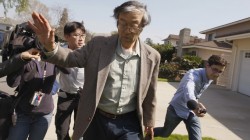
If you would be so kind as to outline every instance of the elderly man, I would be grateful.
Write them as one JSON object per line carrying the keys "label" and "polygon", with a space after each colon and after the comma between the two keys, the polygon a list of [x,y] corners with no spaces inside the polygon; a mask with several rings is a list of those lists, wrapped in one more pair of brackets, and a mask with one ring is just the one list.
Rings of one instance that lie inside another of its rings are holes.
{"label": "elderly man", "polygon": [[118,34],[106,37],[100,36],[95,37],[84,47],[73,51],[65,48],[60,47],[53,42],[54,32],[46,19],[41,15],[33,12],[32,16],[34,23],[29,22],[30,27],[39,35],[39,39],[44,47],[44,60],[53,63],[66,67],[85,67],[85,83],[80,93],[80,99],[74,131],[72,139],[77,140],[82,136],[84,140],[136,140],[143,139],[144,126],[147,136],[153,137],[153,129],[155,121],[156,97],[156,89],[160,60],[160,56],[158,52],[139,39],[139,36],[145,26],[149,24],[151,19],[146,6],[138,1],[129,1],[122,4],[114,9],[114,18],[117,20]]}

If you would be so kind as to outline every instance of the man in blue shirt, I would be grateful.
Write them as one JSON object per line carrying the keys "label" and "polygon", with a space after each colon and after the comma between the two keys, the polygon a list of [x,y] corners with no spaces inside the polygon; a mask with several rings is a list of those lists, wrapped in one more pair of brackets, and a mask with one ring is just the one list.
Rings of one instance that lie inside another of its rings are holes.
{"label": "man in blue shirt", "polygon": [[[154,136],[168,137],[182,120],[184,122],[189,135],[189,140],[202,140],[200,122],[198,117],[204,117],[206,113],[202,111],[206,109],[202,103],[198,102],[198,100],[202,94],[214,80],[216,80],[219,76],[225,69],[227,63],[224,59],[217,55],[212,55],[208,60],[207,64],[206,64],[205,68],[192,69],[187,72],[182,79],[176,92],[173,97],[167,110],[167,113],[165,118],[165,122],[163,127],[158,127],[154,129]],[[193,110],[187,107],[187,102],[194,99],[197,103],[197,107]]]}

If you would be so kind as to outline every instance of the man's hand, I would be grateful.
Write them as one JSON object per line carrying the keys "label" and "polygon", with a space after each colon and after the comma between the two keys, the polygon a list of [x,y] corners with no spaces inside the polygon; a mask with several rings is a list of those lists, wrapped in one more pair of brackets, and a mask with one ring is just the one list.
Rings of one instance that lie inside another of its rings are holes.
{"label": "man's hand", "polygon": [[21,56],[21,59],[26,60],[31,60],[33,58],[34,59],[38,59],[40,56],[40,51],[36,49],[32,48],[27,51],[23,52],[22,52],[20,56]]}
{"label": "man's hand", "polygon": [[32,13],[32,18],[34,22],[35,23],[31,23],[29,20],[28,23],[29,25],[36,34],[39,40],[39,41],[44,47],[47,51],[52,51],[56,48],[54,36],[54,31],[51,27],[47,19],[43,16],[42,15],[35,12]]}
{"label": "man's hand", "polygon": [[193,110],[195,114],[199,117],[204,117],[206,113],[207,112],[202,112],[207,109],[205,107],[202,103],[198,102],[198,108],[194,110]]}
{"label": "man's hand", "polygon": [[154,138],[154,134],[153,127],[145,127],[145,131],[146,137],[145,135],[145,140],[153,140]]}

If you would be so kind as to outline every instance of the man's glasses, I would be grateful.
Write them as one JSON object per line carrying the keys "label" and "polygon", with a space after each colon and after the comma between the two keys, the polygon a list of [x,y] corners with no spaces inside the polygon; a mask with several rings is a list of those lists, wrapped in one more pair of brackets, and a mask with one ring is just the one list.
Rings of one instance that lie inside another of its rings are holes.
{"label": "man's glasses", "polygon": [[224,72],[216,68],[211,67],[211,71],[212,69],[213,73],[217,73],[222,74],[220,73]]}
{"label": "man's glasses", "polygon": [[73,34],[74,37],[81,38],[85,38],[86,36],[86,34]]}
{"label": "man's glasses", "polygon": [[130,25],[126,24],[128,23],[122,22],[118,22],[118,28],[122,30],[124,30],[128,29],[129,31],[129,32],[133,33],[137,33],[141,31],[142,29],[142,27],[138,27],[140,26],[136,24]]}

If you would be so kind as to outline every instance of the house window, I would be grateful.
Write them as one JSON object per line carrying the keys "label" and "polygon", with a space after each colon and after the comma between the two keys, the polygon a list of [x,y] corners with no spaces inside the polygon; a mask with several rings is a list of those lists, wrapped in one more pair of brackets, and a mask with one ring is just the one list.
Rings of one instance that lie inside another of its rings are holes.
{"label": "house window", "polygon": [[179,41],[176,41],[176,46],[180,45],[179,44]]}
{"label": "house window", "polygon": [[250,58],[250,52],[246,52],[245,54],[245,58]]}
{"label": "house window", "polygon": [[190,55],[192,56],[196,56],[196,51],[191,51]]}
{"label": "house window", "polygon": [[212,34],[208,34],[208,41],[210,41],[214,40],[215,36],[215,33],[210,33]]}

